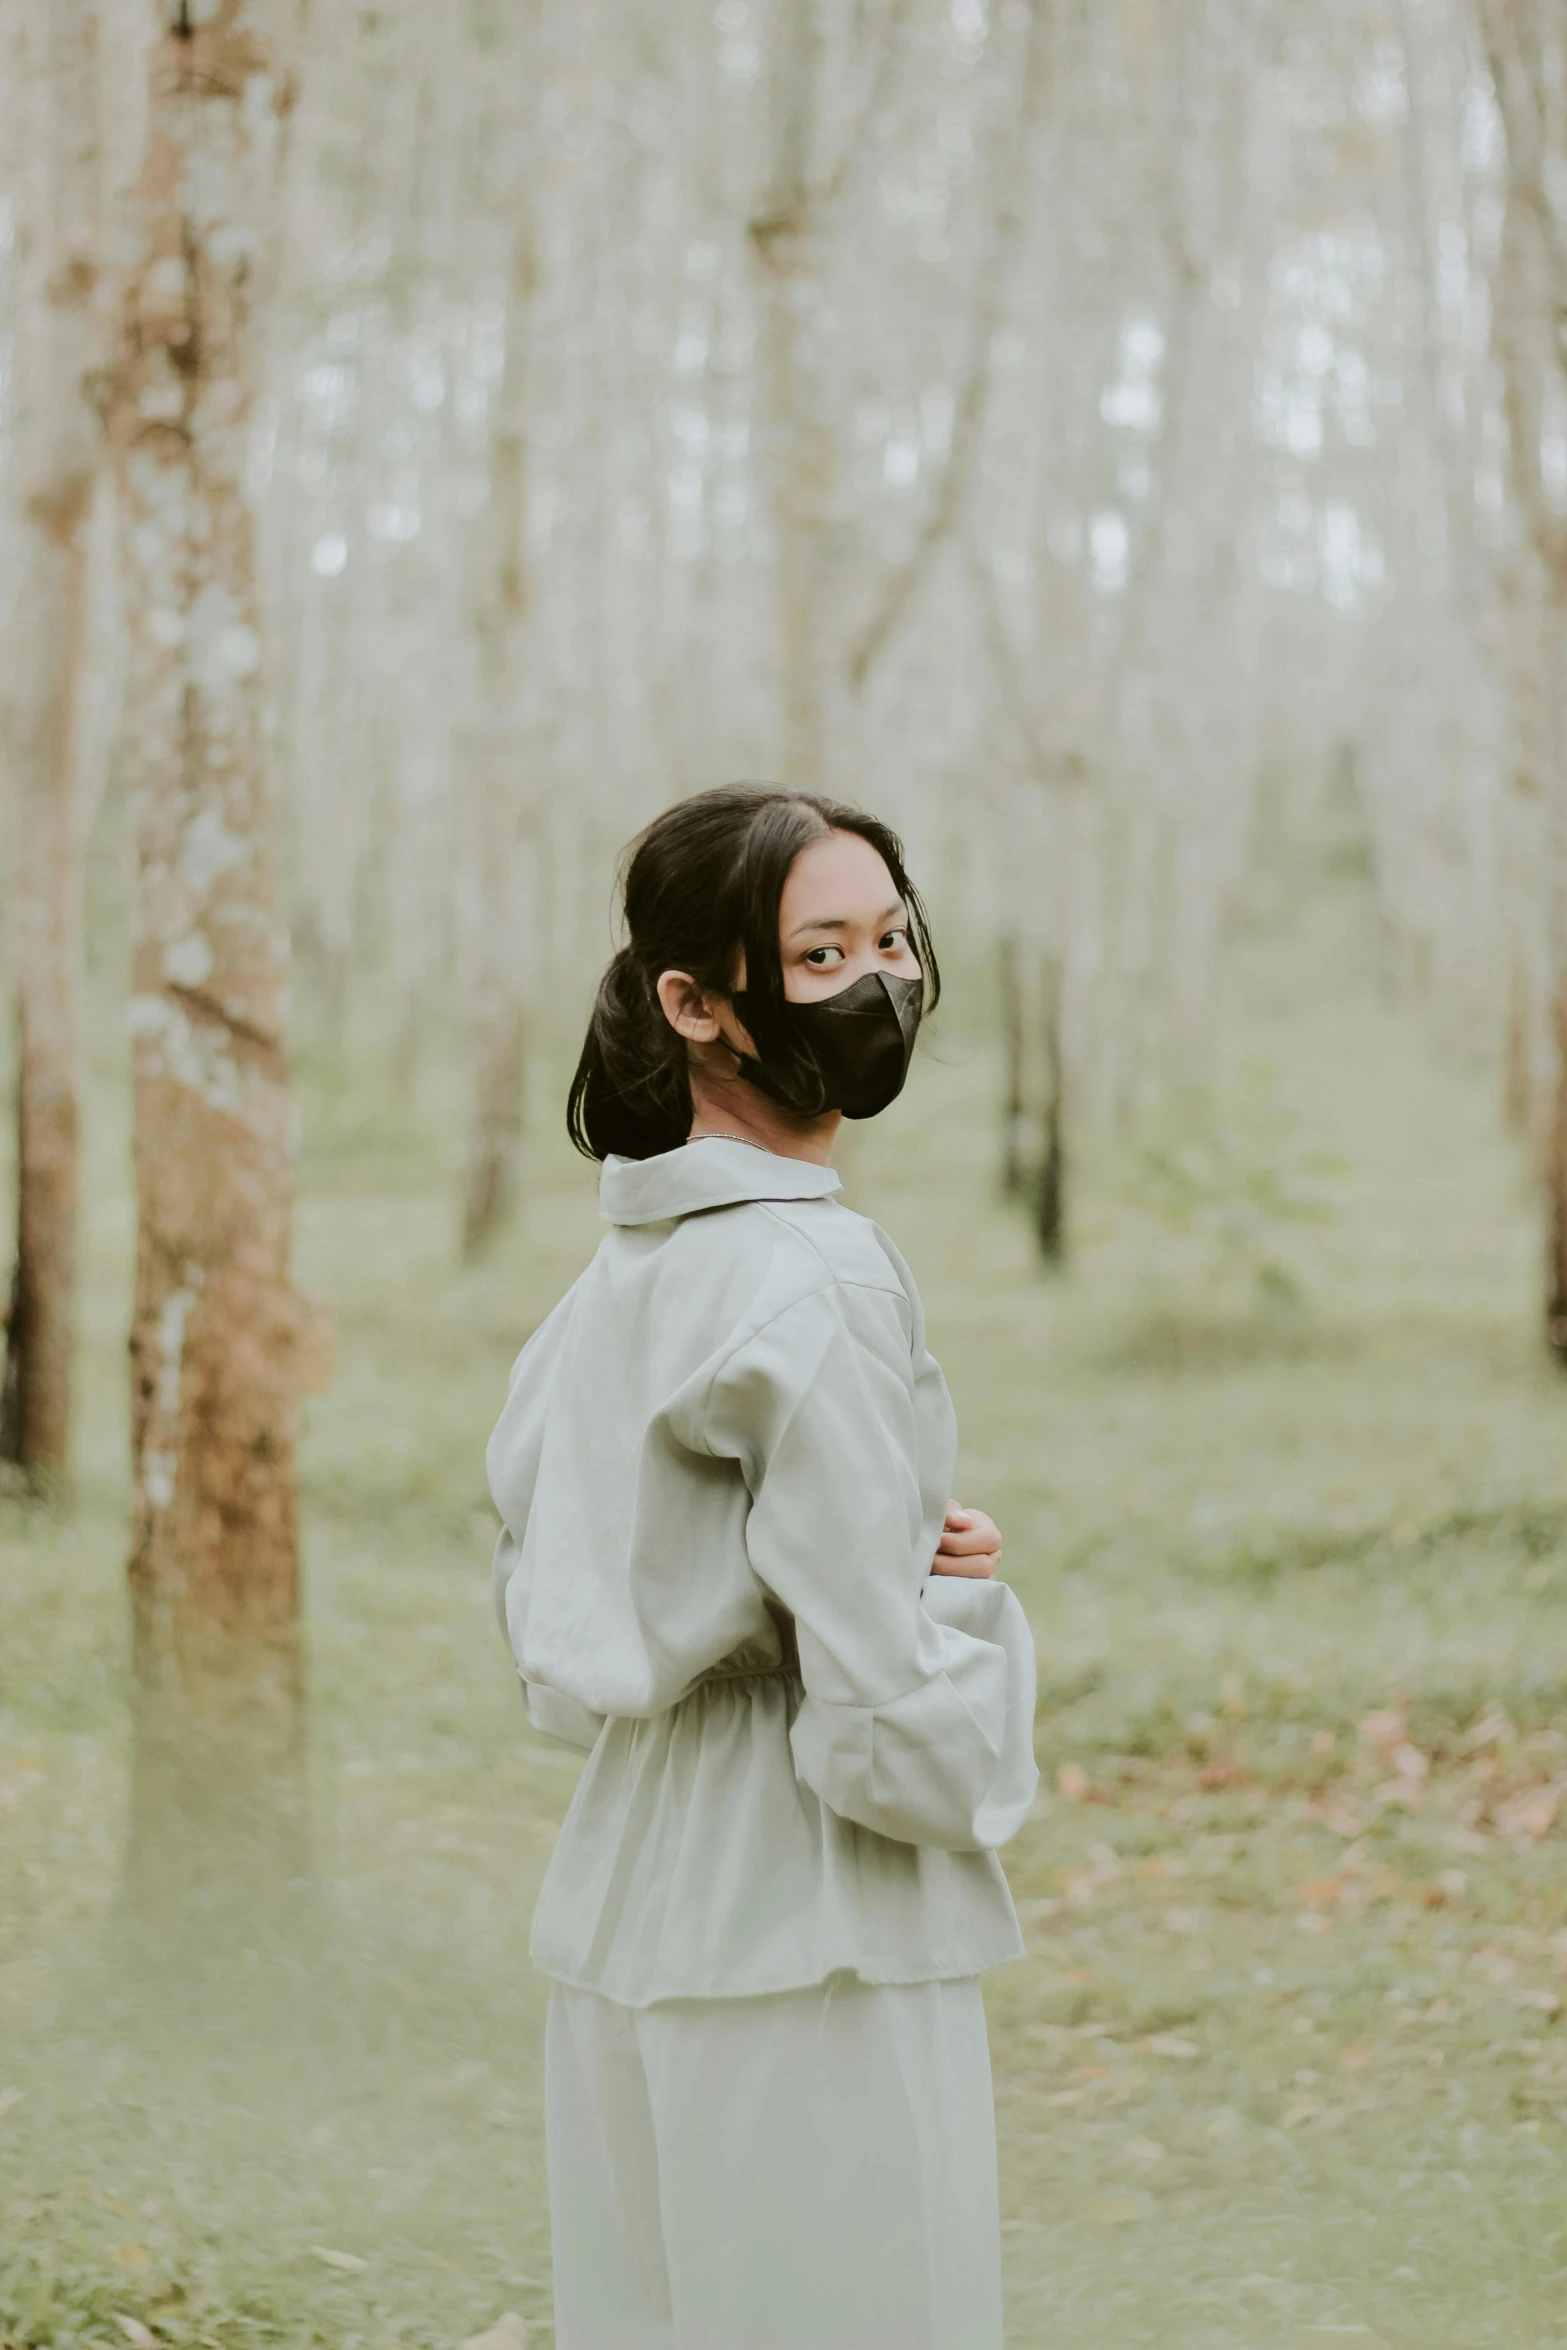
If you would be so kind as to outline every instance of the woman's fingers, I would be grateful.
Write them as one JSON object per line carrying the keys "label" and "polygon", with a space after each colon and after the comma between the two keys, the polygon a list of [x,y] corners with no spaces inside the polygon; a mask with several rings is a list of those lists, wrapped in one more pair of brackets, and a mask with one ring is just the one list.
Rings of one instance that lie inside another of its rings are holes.
{"label": "woman's fingers", "polygon": [[983,1512],[964,1513],[967,1523],[956,1527],[950,1515],[943,1530],[940,1548],[955,1555],[1000,1554],[1001,1536],[993,1522]]}
{"label": "woman's fingers", "polygon": [[939,1546],[932,1568],[933,1572],[983,1577],[992,1574],[1001,1556],[1001,1536],[993,1521],[982,1511],[964,1509],[954,1501],[949,1505]]}

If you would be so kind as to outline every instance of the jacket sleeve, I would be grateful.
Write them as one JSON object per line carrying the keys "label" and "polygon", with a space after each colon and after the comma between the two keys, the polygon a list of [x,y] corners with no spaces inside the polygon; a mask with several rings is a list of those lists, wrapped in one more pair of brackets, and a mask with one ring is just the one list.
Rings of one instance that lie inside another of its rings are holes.
{"label": "jacket sleeve", "polygon": [[569,1294],[521,1352],[512,1370],[507,1402],[487,1447],[486,1462],[492,1499],[503,1521],[492,1559],[492,1593],[500,1626],[512,1650],[531,1726],[552,1740],[590,1753],[606,1718],[571,1696],[525,1674],[520,1661],[529,1594],[526,1536],[543,1443],[548,1383],[565,1324]]}
{"label": "jacket sleeve", "polygon": [[790,1735],[797,1776],[836,1813],[900,1841],[967,1850],[998,1846],[1017,1831],[1038,1787],[1032,1742],[1036,1662],[1028,1623],[1011,1589],[990,1579],[927,1578],[936,1539],[920,1489],[914,1366],[903,1298],[887,1290],[840,1284],[797,1301],[755,1334],[722,1366],[709,1400],[709,1448],[739,1459],[752,1497],[745,1534],[753,1572],[795,1618],[805,1694]]}
{"label": "jacket sleeve", "polygon": [[[529,1679],[517,1663],[529,1724],[544,1736],[585,1753],[593,1750],[605,1719],[577,1699],[543,1681]],[[511,1639],[509,1611],[515,1586],[520,1613],[525,1613],[526,1595],[522,1554],[508,1526],[503,1525],[497,1540],[492,1566],[492,1589],[503,1633]]]}

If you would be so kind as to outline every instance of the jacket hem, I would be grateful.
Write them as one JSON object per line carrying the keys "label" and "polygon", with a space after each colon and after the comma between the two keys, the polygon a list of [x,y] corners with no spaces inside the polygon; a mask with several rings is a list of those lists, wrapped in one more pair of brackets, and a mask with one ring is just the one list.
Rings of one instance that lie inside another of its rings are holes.
{"label": "jacket hem", "polygon": [[727,2000],[770,1996],[813,1988],[835,1974],[848,1972],[868,1987],[912,1986],[921,1982],[969,1979],[1027,1956],[1021,1936],[1014,1945],[991,1954],[936,1959],[906,1968],[886,1967],[845,1957],[802,1970],[786,1970],[778,1975],[727,1983],[660,1985],[637,1995],[609,1988],[601,1978],[531,1958],[535,1972],[569,1988],[591,1992],[618,2005],[638,2009],[675,2000]]}

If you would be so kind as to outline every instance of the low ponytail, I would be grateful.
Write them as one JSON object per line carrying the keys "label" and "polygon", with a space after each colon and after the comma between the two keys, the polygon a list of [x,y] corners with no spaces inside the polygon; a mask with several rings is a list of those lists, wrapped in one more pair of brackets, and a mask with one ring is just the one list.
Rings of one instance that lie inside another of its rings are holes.
{"label": "low ponytail", "polygon": [[783,886],[800,851],[829,832],[857,833],[879,852],[908,911],[910,939],[924,977],[926,1010],[939,998],[940,979],[923,906],[905,871],[900,841],[878,818],[812,794],[766,785],[740,785],[701,792],[664,810],[629,847],[620,873],[626,939],[601,978],[567,1104],[567,1131],[578,1150],[599,1161],[610,1155],[642,1160],[678,1148],[689,1139],[693,1112],[687,1047],[658,1002],[658,979],[669,969],[684,972],[708,994],[728,995],[738,984],[742,958],[748,999],[747,1025],[764,1056],[784,1050],[782,965],[778,931]]}
{"label": "low ponytail", "polygon": [[641,1160],[678,1147],[687,1140],[692,1120],[692,1103],[685,1043],[665,1017],[656,992],[656,982],[629,944],[615,955],[600,980],[585,1039],[568,1096],[567,1122],[570,1138],[582,1153],[600,1160],[612,1154]]}

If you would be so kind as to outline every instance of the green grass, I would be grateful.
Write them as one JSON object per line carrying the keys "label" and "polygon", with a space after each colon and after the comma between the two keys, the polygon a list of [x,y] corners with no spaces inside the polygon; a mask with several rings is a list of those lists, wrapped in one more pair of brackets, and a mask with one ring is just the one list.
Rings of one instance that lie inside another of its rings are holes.
{"label": "green grass", "polygon": [[[1039,1639],[1044,1799],[1008,1856],[1031,1954],[987,1981],[1000,2130],[1011,2343],[1033,2350],[1378,2342],[1421,2350],[1567,2344],[1567,1391],[1535,1343],[1535,1216],[1489,1089],[1377,994],[1367,910],[1350,881],[1310,900],[1287,932],[1260,917],[1233,947],[1216,1079],[1220,1103],[1277,1096],[1279,1148],[1335,1164],[1322,1220],[1173,1217],[1128,1154],[1099,1147],[1079,1173],[1072,1270],[1047,1279],[992,1185],[990,1053],[956,1032],[889,1118],[854,1139],[852,1196],[889,1226],[916,1268],[965,1432],[959,1494],[993,1509]],[[105,1070],[95,1115],[81,1496],[69,1520],[0,1503],[0,2336],[25,2345],[122,2344],[128,2318],[170,2344],[450,2345],[513,2307],[550,2340],[538,2057],[544,1993],[525,1956],[530,1904],[576,1765],[526,1733],[489,1603],[482,1449],[517,1344],[595,1243],[592,1184],[551,1133],[561,1070],[539,1072],[538,1138],[523,1224],[488,1267],[453,1263],[460,1101],[448,1066],[401,1107],[355,1099],[308,1065],[299,1278],[337,1310],[340,1375],[309,1407],[304,1460],[314,1803],[326,1922],[306,1954],[246,1960],[162,2003],[137,1990],[112,1922],[127,1758],[121,1394],[128,1243],[121,1098]]]}

